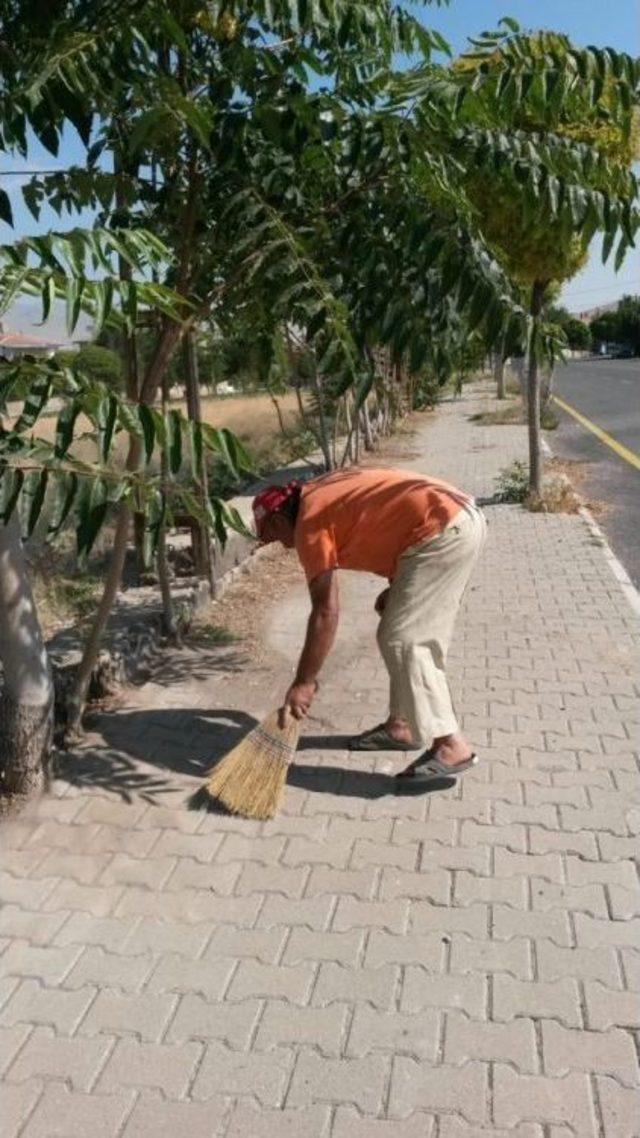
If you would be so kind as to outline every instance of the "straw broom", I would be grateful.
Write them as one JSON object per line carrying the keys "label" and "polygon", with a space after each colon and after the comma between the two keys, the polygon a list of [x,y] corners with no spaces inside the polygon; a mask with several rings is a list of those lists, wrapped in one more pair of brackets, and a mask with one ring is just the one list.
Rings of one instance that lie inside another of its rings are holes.
{"label": "straw broom", "polygon": [[255,819],[269,819],[275,816],[281,803],[289,765],[293,761],[300,734],[300,722],[289,713],[285,713],[284,727],[279,727],[279,711],[275,711],[259,724],[210,771],[205,786],[205,791],[231,812]]}

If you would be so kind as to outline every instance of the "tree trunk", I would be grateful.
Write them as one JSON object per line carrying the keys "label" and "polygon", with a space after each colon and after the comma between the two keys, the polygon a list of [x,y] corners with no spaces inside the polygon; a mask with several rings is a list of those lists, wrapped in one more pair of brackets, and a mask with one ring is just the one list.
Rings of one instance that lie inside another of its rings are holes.
{"label": "tree trunk", "polygon": [[[347,396],[344,396],[344,403],[347,434],[345,445],[340,463],[335,462],[342,469],[349,463],[354,461],[353,447],[354,435],[354,423],[348,403]],[[342,403],[338,404],[338,412],[343,404]],[[337,429],[335,432],[337,442]]]}
{"label": "tree trunk", "polygon": [[[137,403],[139,396],[138,358],[135,329],[124,328],[119,337],[119,352],[122,362],[126,398],[133,403]],[[125,227],[128,221],[128,213],[126,196],[122,180],[122,176],[130,172],[123,157],[124,147],[121,143],[113,148],[113,162],[115,178],[115,199],[117,223]],[[134,537],[136,569],[138,581],[142,578],[145,572],[144,541],[145,520],[143,514],[136,512],[134,516]],[[126,258],[118,254],[118,272],[121,279],[126,282],[133,281],[133,268]],[[122,125],[117,117],[112,124],[112,129],[119,133]]]}
{"label": "tree trunk", "polygon": [[66,735],[71,739],[78,733],[85,704],[90,681],[97,657],[102,635],[115,601],[121,580],[133,512],[128,502],[121,502],[118,508],[115,533],[113,538],[111,558],[105,579],[104,589],[89,636],[85,644],[82,658],[76,675],[72,692],[68,700]]}
{"label": "tree trunk", "polygon": [[2,791],[25,798],[41,793],[47,784],[52,746],[54,694],[51,672],[28,576],[17,509],[7,524],[0,524],[0,657],[3,673],[3,685],[0,691],[0,763]]}
{"label": "tree trunk", "polygon": [[[185,386],[188,418],[192,421],[201,421],[202,415],[197,356],[196,352],[195,335],[190,329],[184,337]],[[209,582],[212,597],[215,585],[213,557],[208,529],[204,523],[198,522],[192,526],[192,547],[196,574]],[[198,474],[198,496],[202,505],[206,504],[208,489],[208,477],[204,453]]]}
{"label": "tree trunk", "polygon": [[529,452],[529,493],[534,498],[539,498],[541,494],[542,466],[541,451],[540,412],[540,393],[539,372],[537,356],[537,338],[539,319],[543,304],[546,282],[535,280],[532,287],[530,311],[532,320],[528,359],[527,386],[527,401]]}
{"label": "tree trunk", "polygon": [[[180,635],[175,619],[167,555],[166,532],[166,517],[160,526],[156,556],[156,563],[163,610],[163,631],[170,642],[175,645],[180,644]],[[163,449],[161,459],[161,481],[163,492],[167,492],[169,477],[167,455]],[[162,413],[166,416],[169,394],[167,377],[165,373],[162,384]]]}
{"label": "tree trunk", "polygon": [[333,470],[333,465],[330,442],[325,413],[324,398],[322,383],[315,361],[314,360],[312,367],[313,386],[317,397],[319,430],[320,444],[325,464],[325,468],[327,472]]}
{"label": "tree trunk", "polygon": [[[96,662],[101,637],[120,586],[132,513],[131,507],[125,502],[121,502],[119,507],[111,562],[106,576],[103,595],[85,647],[68,706],[69,712],[67,734],[72,736],[79,730],[90,678]],[[141,404],[152,405],[176,347],[184,331],[184,325],[162,316],[156,347],[139,387],[138,400]],[[192,161],[182,229],[182,236],[175,290],[181,297],[189,294],[196,214],[196,197],[199,188],[194,173]],[[140,442],[134,436],[130,436],[126,467],[131,472],[139,466],[141,454]]]}
{"label": "tree trunk", "polygon": [[269,396],[274,406],[279,425],[279,429],[282,436],[286,438],[286,428],[280,406],[274,392],[269,392]]}
{"label": "tree trunk", "polygon": [[365,451],[373,451],[374,445],[372,427],[367,399],[365,399],[360,411]]}
{"label": "tree trunk", "polygon": [[505,358],[501,349],[494,357],[494,377],[496,384],[496,393],[498,400],[503,400],[506,396],[505,371]]}

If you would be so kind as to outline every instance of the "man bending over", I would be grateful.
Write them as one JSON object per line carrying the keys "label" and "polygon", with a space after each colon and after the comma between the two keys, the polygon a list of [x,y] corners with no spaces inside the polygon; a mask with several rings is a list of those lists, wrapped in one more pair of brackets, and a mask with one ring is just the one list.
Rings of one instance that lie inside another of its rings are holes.
{"label": "man bending over", "polygon": [[253,509],[258,538],[265,543],[278,541],[288,548],[295,548],[307,578],[312,606],[304,645],[293,682],[283,703],[297,719],[306,716],[315,695],[318,677],[334,641],[339,615],[337,569],[349,569],[376,573],[390,582],[375,602],[380,618],[377,641],[390,677],[390,703],[388,719],[351,740],[352,750],[427,750],[400,775],[423,781],[444,775],[459,775],[477,763],[477,757],[460,731],[453,708],[445,670],[447,654],[461,600],[487,533],[484,517],[471,498],[442,481],[403,471],[386,469],[342,470],[301,484],[268,487],[255,497]]}

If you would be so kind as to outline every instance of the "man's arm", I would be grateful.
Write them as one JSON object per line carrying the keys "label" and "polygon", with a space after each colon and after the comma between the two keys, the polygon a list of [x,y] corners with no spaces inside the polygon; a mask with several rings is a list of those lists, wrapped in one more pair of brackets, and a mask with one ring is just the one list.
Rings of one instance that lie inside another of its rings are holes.
{"label": "man's arm", "polygon": [[317,685],[317,678],[334,642],[339,618],[339,600],[336,570],[329,570],[322,573],[309,584],[312,608],[308,621],[305,642],[299,661],[295,679],[285,698],[285,708],[289,708],[295,718],[304,718],[314,697]]}

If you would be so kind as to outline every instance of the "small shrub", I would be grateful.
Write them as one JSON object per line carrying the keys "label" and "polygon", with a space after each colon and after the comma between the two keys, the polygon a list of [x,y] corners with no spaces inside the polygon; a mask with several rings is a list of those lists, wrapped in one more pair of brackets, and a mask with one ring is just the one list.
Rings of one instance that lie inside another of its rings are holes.
{"label": "small shrub", "polygon": [[192,623],[188,635],[190,641],[194,644],[204,647],[212,647],[223,646],[238,642],[241,638],[223,625],[208,623],[205,619],[201,618]]}
{"label": "small shrub", "polygon": [[498,501],[518,503],[524,502],[528,493],[528,465],[516,459],[510,466],[503,468],[495,479],[496,489],[496,497]]}
{"label": "small shrub", "polygon": [[541,416],[541,427],[545,430],[555,430],[559,425],[559,419],[550,407],[547,405],[542,409]]}

